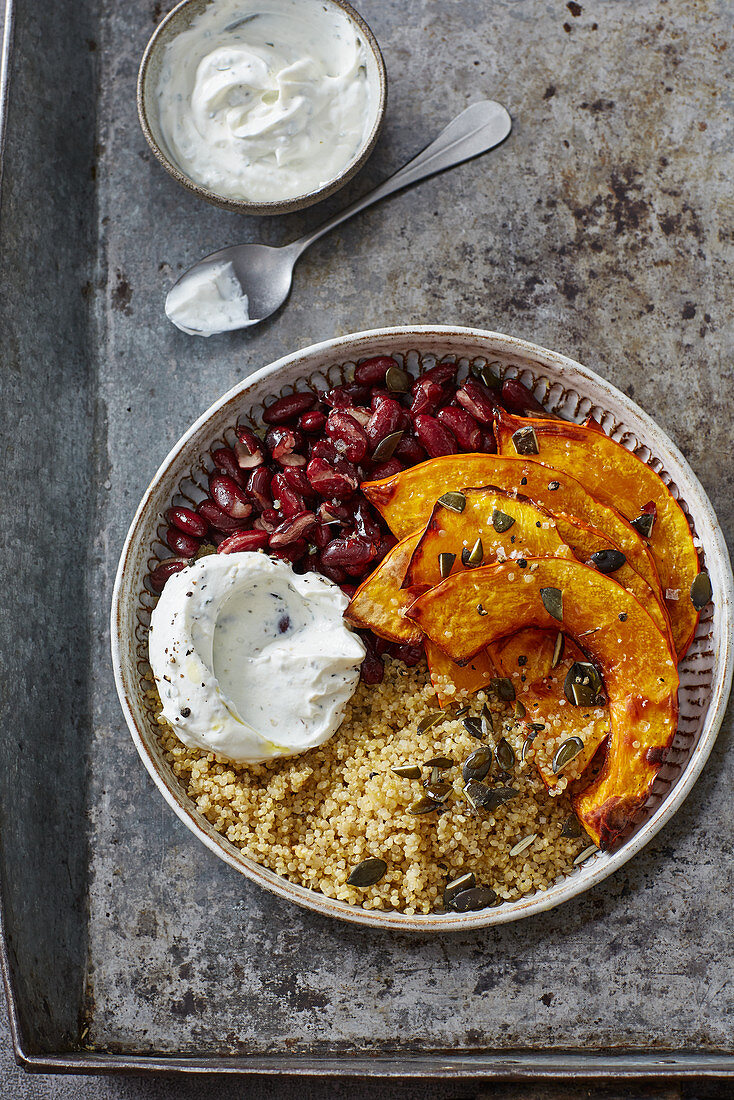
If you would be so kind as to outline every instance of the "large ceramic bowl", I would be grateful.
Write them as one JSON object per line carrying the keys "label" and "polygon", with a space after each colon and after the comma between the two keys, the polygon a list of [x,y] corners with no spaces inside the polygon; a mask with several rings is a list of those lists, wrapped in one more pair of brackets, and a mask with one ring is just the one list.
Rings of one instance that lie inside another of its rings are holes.
{"label": "large ceramic bowl", "polygon": [[[691,789],[710,752],[720,726],[731,685],[734,587],[724,539],[706,494],[682,455],[655,423],[628,398],[590,370],[561,355],[506,335],[463,328],[425,326],[384,329],[350,335],[312,346],[266,366],[225,394],[181,438],[155,474],[134,518],[122,552],[114,590],[111,626],[113,664],[120,701],[137,750],[158,788],[178,816],[204,844],[229,865],[282,898],[336,918],[377,927],[426,931],[464,930],[516,920],[556,906],[599,883],[638,852],[677,810]],[[212,827],[185,792],[162,754],[155,724],[145,698],[148,624],[155,597],[146,589],[145,578],[158,559],[170,554],[159,539],[164,527],[163,513],[173,500],[191,502],[203,498],[212,447],[233,439],[232,427],[247,414],[257,415],[266,399],[296,389],[340,381],[360,359],[378,354],[392,354],[414,373],[446,357],[457,360],[465,371],[473,362],[490,362],[503,376],[521,378],[549,408],[577,421],[590,414],[613,436],[655,468],[688,513],[696,541],[713,586],[714,599],[701,616],[694,641],[680,667],[680,723],[671,754],[662,771],[637,832],[618,852],[597,854],[546,890],[494,908],[466,914],[411,915],[363,910],[292,883],[248,859]]]}

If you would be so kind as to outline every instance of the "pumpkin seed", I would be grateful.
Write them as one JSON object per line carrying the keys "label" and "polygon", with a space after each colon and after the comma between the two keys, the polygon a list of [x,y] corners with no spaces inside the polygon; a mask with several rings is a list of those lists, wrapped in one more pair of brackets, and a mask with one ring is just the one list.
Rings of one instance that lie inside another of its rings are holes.
{"label": "pumpkin seed", "polygon": [[450,904],[451,908],[457,912],[463,912],[474,911],[486,908],[496,903],[497,895],[491,888],[482,886],[461,891],[454,896]]}
{"label": "pumpkin seed", "polygon": [[431,774],[429,780],[423,783],[425,788],[432,784],[438,784],[441,780],[441,769],[434,766],[431,770]]}
{"label": "pumpkin seed", "polygon": [[515,764],[515,755],[513,750],[506,738],[502,738],[497,744],[495,751],[495,757],[500,768],[508,772]]}
{"label": "pumpkin seed", "polygon": [[520,756],[521,763],[525,762],[528,749],[532,744],[535,738],[535,734],[528,734],[524,740],[523,743]]}
{"label": "pumpkin seed", "polygon": [[507,514],[498,509],[494,509],[492,515],[492,524],[496,532],[503,533],[510,529],[514,525],[515,519]]}
{"label": "pumpkin seed", "polygon": [[371,857],[364,860],[355,867],[351,872],[347,880],[347,884],[361,888],[372,886],[382,879],[387,870],[387,863],[382,859],[375,857]]}
{"label": "pumpkin seed", "polygon": [[499,392],[502,386],[502,379],[492,371],[488,364],[473,364],[471,368],[471,374],[490,389]]}
{"label": "pumpkin seed", "polygon": [[567,699],[572,705],[585,707],[599,705],[602,699],[603,685],[601,677],[593,664],[586,662],[574,662],[569,669],[564,684],[564,693]]}
{"label": "pumpkin seed", "polygon": [[554,587],[544,587],[540,589],[541,599],[546,610],[552,617],[559,621],[563,621],[563,599],[561,590]]}
{"label": "pumpkin seed", "polygon": [[413,803],[407,808],[407,812],[412,815],[422,815],[436,810],[438,804],[428,796],[424,796]]}
{"label": "pumpkin seed", "polygon": [[496,677],[490,681],[488,688],[496,694],[501,701],[510,702],[515,700],[516,694],[514,686],[509,678]]}
{"label": "pumpkin seed", "polygon": [[389,391],[396,393],[405,393],[409,391],[412,379],[408,373],[397,366],[391,366],[387,371],[385,378],[386,386]]}
{"label": "pumpkin seed", "polygon": [[712,600],[712,588],[709,576],[706,572],[700,572],[696,577],[692,583],[690,591],[691,600],[696,610],[700,611]]}
{"label": "pumpkin seed", "polygon": [[433,782],[425,785],[426,794],[435,802],[444,802],[453,790],[453,785],[445,781]]}
{"label": "pumpkin seed", "polygon": [[430,714],[423,718],[418,725],[418,733],[424,733],[444,719],[444,715],[442,712],[438,711]]}
{"label": "pumpkin seed", "polygon": [[574,839],[579,838],[583,832],[581,825],[575,814],[570,814],[566,820],[565,820],[561,830],[561,836]]}
{"label": "pumpkin seed", "polygon": [[538,835],[537,832],[526,836],[516,843],[509,851],[509,856],[513,857],[520,854],[529,848],[536,839]]}
{"label": "pumpkin seed", "polygon": [[465,556],[466,547],[462,554],[462,562],[465,566],[474,567],[482,564],[483,557],[483,547],[481,538],[478,537],[473,547]]}
{"label": "pumpkin seed", "polygon": [[476,879],[473,872],[468,872],[461,875],[446,885],[444,889],[443,898],[444,906],[448,908],[454,898],[460,893],[469,889],[473,889],[476,885]]}
{"label": "pumpkin seed", "polygon": [[404,433],[400,430],[391,433],[384,437],[376,446],[371,458],[372,462],[383,462],[388,460],[393,456],[394,452]]}
{"label": "pumpkin seed", "polygon": [[481,727],[483,735],[488,739],[490,735],[494,733],[494,726],[492,714],[486,704],[484,704],[481,714]]}
{"label": "pumpkin seed", "polygon": [[553,773],[557,774],[561,771],[584,750],[584,742],[578,736],[572,736],[561,743],[553,759],[552,766]]}
{"label": "pumpkin seed", "polygon": [[640,535],[645,538],[650,538],[653,528],[655,520],[655,513],[643,513],[630,523]]}
{"label": "pumpkin seed", "polygon": [[592,844],[580,852],[574,860],[573,862],[573,866],[578,866],[591,856],[599,851],[598,847]]}
{"label": "pumpkin seed", "polygon": [[551,669],[555,669],[561,662],[565,648],[565,637],[563,632],[559,632],[556,638],[551,665]]}
{"label": "pumpkin seed", "polygon": [[511,437],[514,448],[518,455],[526,455],[539,454],[539,447],[537,437],[533,426],[526,426],[516,431]]}
{"label": "pumpkin seed", "polygon": [[621,568],[626,562],[626,556],[620,551],[616,549],[606,549],[595,552],[590,556],[590,560],[599,572],[605,574],[609,574],[614,572]]}
{"label": "pumpkin seed", "polygon": [[405,765],[395,766],[391,768],[392,772],[399,777],[414,780],[420,779],[422,774],[422,770],[420,766],[407,764]]}
{"label": "pumpkin seed", "polygon": [[455,718],[461,718],[468,714],[470,709],[469,705],[462,705],[455,713]]}
{"label": "pumpkin seed", "polygon": [[481,809],[494,810],[517,795],[517,790],[506,786],[489,788],[484,782],[472,780],[464,786],[463,792],[474,809]]}
{"label": "pumpkin seed", "polygon": [[488,615],[488,611],[484,608],[482,604],[478,604],[476,609],[478,614],[483,617]]}
{"label": "pumpkin seed", "polygon": [[464,511],[466,504],[466,499],[464,495],[457,491],[452,491],[444,494],[438,499],[437,503],[455,512],[460,514]]}
{"label": "pumpkin seed", "polygon": [[454,762],[452,759],[445,756],[439,756],[425,762],[425,766],[442,770],[446,770],[454,766]]}
{"label": "pumpkin seed", "polygon": [[481,740],[483,736],[483,732],[481,723],[479,719],[475,717],[464,718],[463,725],[468,734],[476,739]]}
{"label": "pumpkin seed", "polygon": [[554,481],[549,482],[548,489],[551,491],[557,491],[560,487],[560,482],[556,480],[552,480]]}
{"label": "pumpkin seed", "polygon": [[518,700],[515,705],[514,712],[514,717],[517,719],[523,719],[526,715],[526,709],[522,702]]}
{"label": "pumpkin seed", "polygon": [[491,749],[486,746],[482,746],[471,753],[464,762],[462,769],[462,775],[465,783],[475,780],[480,781],[486,777],[491,767],[493,757]]}
{"label": "pumpkin seed", "polygon": [[438,555],[439,570],[441,577],[445,579],[450,575],[456,556],[454,553],[443,552]]}

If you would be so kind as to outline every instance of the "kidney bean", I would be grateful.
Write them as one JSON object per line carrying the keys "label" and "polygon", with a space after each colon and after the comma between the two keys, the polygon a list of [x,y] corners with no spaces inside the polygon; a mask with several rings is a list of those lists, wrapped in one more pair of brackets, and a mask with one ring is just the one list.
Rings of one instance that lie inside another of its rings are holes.
{"label": "kidney bean", "polygon": [[375,563],[380,562],[397,543],[396,537],[390,532],[386,532],[382,536],[381,540],[378,545],[375,556]]}
{"label": "kidney bean", "polygon": [[356,468],[346,459],[337,454],[333,459],[328,460],[320,455],[314,455],[308,464],[306,472],[310,483],[320,496],[341,499],[352,494],[358,488],[359,478]]}
{"label": "kidney bean", "polygon": [[377,648],[378,641],[370,631],[360,631],[359,633],[365,645],[366,655],[361,665],[360,676],[364,683],[372,685],[382,682],[384,675],[384,665]]}
{"label": "kidney bean", "polygon": [[272,506],[271,483],[271,474],[266,466],[260,466],[253,470],[247,482],[246,491],[258,509],[262,511]]}
{"label": "kidney bean", "polygon": [[293,429],[276,426],[269,429],[266,435],[266,442],[271,451],[273,459],[281,465],[305,465],[305,456],[299,453],[304,446],[304,435],[297,429]]}
{"label": "kidney bean", "polygon": [[454,435],[459,445],[463,450],[471,452],[477,451],[481,448],[482,434],[482,429],[476,420],[465,409],[452,406],[447,406],[438,410],[436,416],[438,421]]}
{"label": "kidney bean", "polygon": [[194,557],[200,547],[201,543],[199,539],[187,534],[175,527],[169,527],[166,531],[164,538],[167,544],[174,553],[183,557],[190,558]]}
{"label": "kidney bean", "polygon": [[325,403],[333,407],[346,408],[356,405],[362,405],[368,402],[370,394],[369,388],[355,383],[350,383],[335,387],[319,396]]}
{"label": "kidney bean", "polygon": [[366,456],[369,445],[368,438],[363,427],[346,411],[335,409],[330,413],[325,426],[325,433],[332,442],[336,450],[352,462],[359,463]]}
{"label": "kidney bean", "polygon": [[367,359],[360,363],[355,370],[355,381],[363,385],[373,386],[384,381],[387,370],[391,367],[398,367],[399,365],[394,358],[386,356],[379,356]]}
{"label": "kidney bean", "polygon": [[372,414],[370,409],[355,405],[346,410],[350,416],[364,428],[368,424]]}
{"label": "kidney bean", "polygon": [[258,529],[238,532],[227,537],[220,543],[217,549],[217,553],[222,554],[256,551],[267,546],[269,541],[269,535],[266,531]]}
{"label": "kidney bean", "polygon": [[282,473],[287,483],[304,498],[312,498],[317,495],[313,489],[307,477],[305,467],[301,466],[286,466],[282,468]]}
{"label": "kidney bean", "polygon": [[269,543],[270,547],[275,549],[294,544],[304,537],[317,523],[316,515],[307,511],[303,511],[288,518],[277,527],[271,535]]}
{"label": "kidney bean", "polygon": [[271,530],[282,521],[283,516],[280,510],[274,507],[265,510],[260,518],[266,523],[271,525]]}
{"label": "kidney bean", "polygon": [[370,419],[365,429],[370,444],[373,450],[384,437],[398,430],[404,430],[411,424],[407,411],[393,398],[388,398],[379,402]]}
{"label": "kidney bean", "polygon": [[211,452],[212,458],[216,467],[224,472],[242,488],[245,486],[246,476],[240,466],[236,455],[234,451],[226,446],[215,450]]}
{"label": "kidney bean", "polygon": [[456,440],[452,433],[434,417],[427,414],[423,414],[416,417],[414,423],[416,433],[418,438],[430,457],[437,457],[457,453],[458,449]]}
{"label": "kidney bean", "polygon": [[200,515],[215,529],[229,534],[244,528],[246,524],[245,520],[233,518],[226,514],[213,500],[207,499],[197,505],[196,512]]}
{"label": "kidney bean", "polygon": [[386,462],[374,466],[370,475],[370,480],[379,480],[396,475],[402,471],[405,467],[397,458],[394,457]]}
{"label": "kidney bean", "polygon": [[365,568],[374,559],[375,549],[370,540],[357,534],[352,534],[333,539],[321,553],[320,560],[330,565],[335,565],[344,570],[350,575],[359,576],[363,573]]}
{"label": "kidney bean", "polygon": [[272,510],[277,519],[273,522],[265,518],[265,514],[258,517],[253,523],[253,528],[270,534],[274,531],[280,518],[277,512]]}
{"label": "kidney bean", "polygon": [[283,397],[277,400],[267,408],[263,414],[263,419],[266,424],[273,425],[283,425],[294,421],[303,413],[311,410],[316,403],[317,399],[314,393],[298,392]]}
{"label": "kidney bean", "polygon": [[340,586],[343,593],[350,599],[352,599],[356,592],[358,587],[358,585],[346,582],[343,582]]}
{"label": "kidney bean", "polygon": [[247,518],[252,513],[252,506],[248,501],[244,492],[228,475],[221,473],[212,473],[209,478],[209,487],[211,495],[216,505],[230,517],[239,520]]}
{"label": "kidney bean", "polygon": [[276,522],[280,523],[284,517],[289,518],[306,510],[305,500],[301,494],[289,484],[284,472],[278,472],[272,477],[271,488],[274,503],[280,503],[280,515]]}
{"label": "kidney bean", "polygon": [[404,462],[406,466],[411,466],[423,461],[426,457],[425,450],[413,435],[405,434],[398,443],[393,456]]}
{"label": "kidney bean", "polygon": [[191,563],[189,559],[172,558],[166,560],[160,564],[150,573],[148,578],[151,586],[155,591],[161,592],[170,576],[181,571]]}
{"label": "kidney bean", "polygon": [[[445,386],[448,383],[454,381],[458,368],[456,363],[444,362],[437,364],[423,373],[418,381],[429,380],[441,386]],[[415,389],[415,383],[413,388]]]}
{"label": "kidney bean", "polygon": [[319,549],[323,549],[332,540],[332,532],[330,526],[326,523],[319,523],[310,536],[312,541]]}
{"label": "kidney bean", "polygon": [[499,405],[495,396],[486,386],[474,379],[467,379],[463,386],[456,392],[455,400],[474,417],[483,424],[492,424]]}
{"label": "kidney bean", "polygon": [[346,582],[347,576],[343,569],[335,565],[330,564],[328,560],[325,563],[322,559],[323,551],[316,560],[319,572],[335,583],[340,585]]}
{"label": "kidney bean", "polygon": [[268,457],[266,445],[255,433],[245,426],[238,426],[235,430],[237,437],[234,448],[238,464],[241,469],[249,469],[261,465]]}
{"label": "kidney bean", "polygon": [[481,445],[479,449],[481,452],[491,454],[497,453],[497,443],[493,432],[491,428],[483,429]]}
{"label": "kidney bean", "polygon": [[507,410],[518,415],[541,418],[558,419],[557,415],[545,409],[526,386],[517,379],[505,379],[502,384],[501,393],[502,403]]}
{"label": "kidney bean", "polygon": [[223,532],[219,531],[211,530],[209,538],[217,549],[225,539],[229,536]]}
{"label": "kidney bean", "polygon": [[378,546],[382,536],[382,532],[371,511],[371,509],[366,501],[360,501],[357,505],[354,515],[356,533],[370,540],[374,548]]}
{"label": "kidney bean", "polygon": [[308,549],[308,545],[305,539],[301,539],[291,544],[271,549],[270,553],[272,557],[278,560],[283,560],[293,564],[297,563],[304,555]]}
{"label": "kidney bean", "polygon": [[168,509],[166,513],[166,517],[170,524],[177,528],[184,533],[200,539],[206,535],[208,528],[208,522],[189,508],[176,506]]}
{"label": "kidney bean", "polygon": [[298,420],[298,427],[303,431],[309,433],[316,433],[321,432],[326,422],[326,415],[322,412],[314,410],[302,414]]}
{"label": "kidney bean", "polygon": [[421,378],[413,385],[413,398],[410,409],[413,417],[426,413],[433,414],[443,400],[445,396],[443,387],[429,378]]}
{"label": "kidney bean", "polygon": [[396,400],[400,398],[390,391],[380,388],[373,388],[370,399],[370,407],[373,412],[376,409],[380,402],[388,398]]}

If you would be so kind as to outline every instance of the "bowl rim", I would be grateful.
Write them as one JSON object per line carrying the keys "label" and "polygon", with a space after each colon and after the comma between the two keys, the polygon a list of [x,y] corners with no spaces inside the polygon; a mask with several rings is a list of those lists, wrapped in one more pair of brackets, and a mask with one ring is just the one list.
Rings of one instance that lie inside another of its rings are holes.
{"label": "bowl rim", "polygon": [[[264,366],[228,390],[191,425],[167,454],[147,487],[126,535],[115,578],[111,609],[111,651],[115,683],[125,719],[138,752],[153,781],[178,817],[214,854],[239,872],[282,898],[319,913],[355,924],[398,931],[433,932],[462,932],[509,922],[554,908],[606,879],[645,846],[678,810],[696,782],[713,747],[726,710],[734,669],[734,579],[724,536],[706,492],[678,448],[644,410],[600,375],[566,356],[513,336],[467,326],[433,325],[408,325],[367,330],[322,341],[288,354]],[[337,359],[339,351],[349,349],[347,359],[359,360],[361,343],[366,349],[376,341],[395,341],[432,336],[491,342],[502,345],[502,352],[568,373],[572,382],[606,388],[628,415],[640,422],[649,437],[660,439],[698,494],[697,520],[706,519],[709,529],[709,554],[719,566],[719,583],[716,593],[716,611],[721,617],[721,644],[713,668],[712,694],[699,739],[672,790],[628,841],[618,851],[597,853],[587,871],[582,867],[542,893],[469,914],[414,914],[362,909],[298,885],[245,857],[225,840],[210,837],[196,819],[193,804],[181,788],[173,790],[161,774],[144,741],[125,688],[122,667],[123,584],[128,561],[152,495],[190,439],[197,434],[220,409],[301,359],[331,357]]]}
{"label": "bowl rim", "polygon": [[[355,157],[339,175],[319,188],[298,197],[267,202],[252,202],[223,196],[198,183],[188,176],[164,150],[155,138],[149,120],[145,97],[145,90],[151,59],[161,45],[161,39],[165,29],[184,9],[202,0],[180,0],[160,21],[147,42],[139,67],[136,90],[137,113],[144,136],[159,164],[180,184],[191,193],[211,204],[236,213],[261,216],[292,213],[309,207],[333,194],[353,178],[362,168],[373,151],[384,122],[387,103],[387,75],[385,63],[378,41],[368,24],[347,0],[322,0],[327,4],[341,9],[358,27],[374,57],[377,68],[379,95],[375,120],[371,131]],[[218,0],[205,0],[206,5]]]}

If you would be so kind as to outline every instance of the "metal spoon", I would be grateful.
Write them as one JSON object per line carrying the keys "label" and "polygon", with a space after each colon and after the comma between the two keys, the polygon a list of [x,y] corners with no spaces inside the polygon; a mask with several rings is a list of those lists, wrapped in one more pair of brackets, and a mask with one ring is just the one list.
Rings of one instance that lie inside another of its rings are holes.
{"label": "metal spoon", "polygon": [[[293,268],[300,255],[313,243],[332,229],[379,200],[401,189],[485,152],[500,144],[511,133],[511,117],[502,104],[489,100],[475,103],[459,114],[428,147],[371,192],[328,220],[312,232],[287,246],[275,247],[252,243],[229,247],[212,253],[188,269],[169,292],[166,301],[166,314],[177,326],[193,335],[209,335],[255,325],[274,313],[286,299],[291,288]],[[182,299],[195,292],[195,285],[206,285],[205,294],[211,305],[206,327],[189,327],[181,322],[180,304]],[[173,319],[178,308],[180,319]]]}

